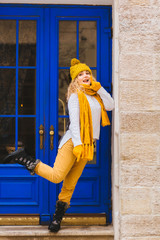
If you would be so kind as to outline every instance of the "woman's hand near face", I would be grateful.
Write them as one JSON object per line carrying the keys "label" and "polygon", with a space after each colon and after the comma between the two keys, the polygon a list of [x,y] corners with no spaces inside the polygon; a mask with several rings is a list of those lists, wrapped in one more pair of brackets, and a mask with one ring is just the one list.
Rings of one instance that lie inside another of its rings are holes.
{"label": "woman's hand near face", "polygon": [[97,92],[101,87],[101,86],[100,82],[98,82],[92,81],[92,85],[90,87],[91,89]]}

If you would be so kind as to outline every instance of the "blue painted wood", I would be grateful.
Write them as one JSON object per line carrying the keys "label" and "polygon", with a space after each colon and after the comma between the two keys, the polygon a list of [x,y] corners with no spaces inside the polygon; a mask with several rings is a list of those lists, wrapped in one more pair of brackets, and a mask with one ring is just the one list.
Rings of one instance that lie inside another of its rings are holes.
{"label": "blue painted wood", "polygon": [[16,91],[15,89],[16,93],[15,110],[16,117],[15,118],[15,147],[16,151],[18,147],[18,116],[17,118],[18,112],[18,48],[19,50],[18,46],[19,32],[19,23],[20,22],[16,21]]}
{"label": "blue painted wood", "polygon": [[[15,117],[16,121],[16,148],[18,144],[18,117],[32,117],[36,118],[36,157],[41,159],[45,163],[53,166],[56,157],[58,145],[58,119],[63,117],[68,118],[68,116],[58,115],[58,73],[59,69],[69,69],[70,66],[64,67],[59,67],[58,48],[58,40],[59,21],[77,21],[77,30],[79,25],[79,21],[97,21],[97,66],[90,69],[97,70],[97,80],[111,93],[112,72],[111,74],[112,58],[112,41],[110,37],[110,29],[112,25],[111,11],[112,7],[94,6],[69,6],[47,5],[47,9],[45,5],[23,5],[1,4],[0,11],[0,19],[13,19],[17,21],[17,41],[18,39],[18,24],[19,20],[37,20],[37,53],[36,66],[29,67],[18,66],[18,44],[16,55],[16,66],[0,66],[0,68],[11,68],[16,69],[16,110],[15,115],[1,115],[0,117]],[[37,176],[30,176],[28,172],[22,166],[11,164],[0,166],[0,173],[2,186],[0,194],[2,198],[0,201],[0,213],[39,213],[41,216],[41,224],[49,221],[55,209],[55,203],[62,184],[56,185],[45,180]],[[94,213],[107,212],[107,221],[111,223],[111,156],[110,149],[111,127],[101,128],[101,136],[99,141],[97,141],[97,163],[87,165],[76,187],[71,203],[71,207],[67,212],[74,213]],[[36,69],[36,115],[18,115],[18,69]],[[39,145],[39,125],[44,124],[45,136],[44,149],[40,150]],[[54,148],[52,152],[50,149],[49,128],[52,124],[55,130],[54,141]],[[77,32],[77,47],[79,45],[79,37]],[[77,59],[79,56],[79,48],[77,48]],[[10,191],[14,185],[15,191]]]}
{"label": "blue painted wood", "polygon": [[99,191],[100,181],[100,177],[93,177],[87,176],[89,177],[84,177],[82,176],[79,180],[76,187],[75,191],[72,198],[72,205],[75,206],[79,205],[79,202],[81,202],[81,205],[88,205],[88,207],[93,206],[99,206],[100,196],[101,195],[97,194]]}
{"label": "blue painted wood", "polygon": [[[49,111],[50,106],[49,99],[49,81],[50,75],[49,71],[50,67],[50,47],[49,49],[50,41],[49,37],[50,25],[49,20],[50,12],[48,8],[44,8],[44,18],[42,19],[43,29],[41,25],[41,39],[43,39],[42,43],[41,44],[41,53],[40,57],[44,60],[42,61],[41,62],[41,67],[40,73],[41,77],[40,82],[41,89],[40,96],[40,106],[43,106],[43,108],[40,107],[40,122],[44,127],[44,149],[40,150],[41,154],[40,153],[40,158],[44,163],[49,164],[50,164],[49,151],[49,117],[50,109]],[[41,190],[39,191],[40,197],[40,207],[41,205],[40,214],[41,215],[40,220],[41,224],[44,224],[45,220],[47,223],[50,219],[49,197],[49,185],[50,183],[48,181],[41,178]]]}
{"label": "blue painted wood", "polygon": [[[13,7],[1,8],[0,6],[0,19],[16,19],[16,66],[11,66],[7,67],[1,66],[0,68],[10,69],[11,68],[16,69],[16,90],[15,115],[1,115],[0,117],[15,117],[15,145],[17,150],[18,144],[18,119],[22,117],[29,117],[36,118],[36,156],[39,157],[39,146],[38,142],[39,138],[38,132],[38,128],[40,124],[40,113],[43,118],[43,100],[41,103],[41,109],[40,106],[40,88],[41,90],[40,79],[40,43],[42,40],[40,37],[40,32],[43,26],[39,24],[39,20],[43,18],[43,9],[32,9],[22,8],[18,9]],[[39,189],[42,189],[41,184],[40,178],[36,176],[32,177],[24,167],[17,164],[1,164],[0,167],[0,213],[5,213],[9,214],[16,213],[41,213],[41,202],[42,200],[39,195]],[[28,67],[24,66],[18,66],[18,48],[19,24],[19,20],[33,20],[37,21],[37,66]],[[18,115],[18,70],[23,69],[37,69],[36,80],[36,115]],[[43,61],[41,59],[41,65],[43,65]],[[42,24],[44,22],[41,20]],[[41,78],[41,83],[43,80]],[[40,108],[42,111],[40,112]]]}
{"label": "blue painted wood", "polygon": [[[97,163],[95,164],[87,165],[76,187],[75,192],[71,201],[71,207],[67,212],[74,213],[72,212],[83,213],[90,213],[105,212],[109,215],[110,210],[108,207],[111,200],[110,191],[105,189],[110,188],[111,183],[110,178],[110,163],[111,159],[108,153],[110,151],[110,147],[108,138],[111,137],[107,131],[107,135],[103,134],[100,140],[97,144]],[[93,69],[97,69],[97,79],[101,82],[104,87],[110,87],[109,76],[109,39],[109,35],[105,34],[104,28],[111,28],[110,17],[111,7],[98,10],[100,9],[78,8],[77,12],[74,11],[74,8],[68,9],[67,13],[65,10],[57,8],[55,12],[52,8],[51,10],[52,14],[51,23],[55,22],[54,27],[57,31],[58,21],[68,20],[71,21],[77,21],[77,27],[80,20],[97,21],[97,66]],[[53,65],[54,80],[57,79],[57,87],[51,95],[54,95],[58,93],[58,69],[62,69],[61,67],[58,67],[58,53],[57,55],[58,44],[57,39],[53,35],[54,42],[53,51],[55,53],[54,57],[56,65]],[[55,121],[54,117],[58,111],[58,106],[54,105],[55,109],[57,107],[57,111],[55,110],[55,115],[51,112],[51,121]],[[100,180],[98,185],[94,185],[90,179],[96,178]],[[85,200],[81,198],[81,196],[78,197],[78,193],[82,193],[82,189],[84,190],[83,196],[86,194]],[[57,188],[56,196],[58,197],[59,192],[61,188],[61,183]],[[96,192],[98,200],[95,201],[95,192]],[[57,136],[59,131],[55,128]],[[77,35],[77,43],[79,40],[78,33]],[[69,65],[68,67],[62,68],[65,69],[69,69]],[[90,188],[97,190],[90,191]],[[101,130],[106,132],[106,128]],[[79,56],[78,50],[76,55]],[[83,177],[86,181],[82,181]],[[51,103],[51,105],[53,101],[53,97]],[[96,189],[94,186],[98,186]],[[58,32],[57,37],[58,39]]]}

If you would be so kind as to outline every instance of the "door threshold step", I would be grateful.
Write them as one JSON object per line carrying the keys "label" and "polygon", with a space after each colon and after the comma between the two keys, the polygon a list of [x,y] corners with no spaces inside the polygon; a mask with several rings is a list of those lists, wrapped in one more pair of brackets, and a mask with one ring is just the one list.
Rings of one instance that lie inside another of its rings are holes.
{"label": "door threshold step", "polygon": [[52,240],[50,239],[59,240],[71,240],[90,240],[88,239],[95,240],[114,240],[114,237],[113,226],[62,226],[60,231],[57,233],[53,233],[49,231],[48,230],[48,226],[44,226],[38,225],[40,226],[1,226],[0,229],[0,240]]}

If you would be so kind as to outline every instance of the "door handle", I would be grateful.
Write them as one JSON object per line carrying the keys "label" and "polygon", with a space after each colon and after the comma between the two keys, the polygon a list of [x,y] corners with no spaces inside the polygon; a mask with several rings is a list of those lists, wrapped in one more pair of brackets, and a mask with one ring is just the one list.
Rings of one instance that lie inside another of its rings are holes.
{"label": "door handle", "polygon": [[44,128],[42,124],[41,124],[39,128],[40,142],[40,149],[43,149],[43,142],[44,132]]}
{"label": "door handle", "polygon": [[50,149],[53,150],[54,146],[53,147],[54,133],[54,128],[52,124],[50,127],[50,133],[49,131],[50,137]]}

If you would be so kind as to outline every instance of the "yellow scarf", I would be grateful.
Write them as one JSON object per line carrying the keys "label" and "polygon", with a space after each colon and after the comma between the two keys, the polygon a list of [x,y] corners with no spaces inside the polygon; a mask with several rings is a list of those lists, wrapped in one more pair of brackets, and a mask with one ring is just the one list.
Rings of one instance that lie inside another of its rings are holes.
{"label": "yellow scarf", "polygon": [[[78,91],[78,95],[80,110],[80,133],[81,139],[83,146],[83,152],[81,158],[90,161],[93,159],[94,150],[93,139],[93,135],[92,116],[90,106],[86,96],[85,96],[84,92],[80,91]],[[95,90],[90,89],[90,87],[86,85],[86,86],[83,85],[86,94],[90,95],[95,97],[99,103],[101,107],[101,114],[102,120],[101,125],[103,126],[110,125],[110,122],[107,114],[102,100],[97,92],[93,91]]]}

